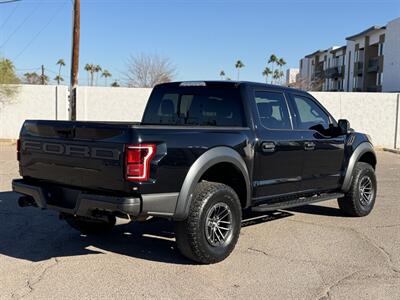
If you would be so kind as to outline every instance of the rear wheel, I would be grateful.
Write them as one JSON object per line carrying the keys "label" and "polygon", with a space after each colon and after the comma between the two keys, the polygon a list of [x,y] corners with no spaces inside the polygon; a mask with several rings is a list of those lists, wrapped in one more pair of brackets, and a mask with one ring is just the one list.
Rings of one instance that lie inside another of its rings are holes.
{"label": "rear wheel", "polygon": [[176,239],[178,248],[184,256],[195,261],[206,264],[215,263],[223,260],[231,253],[235,246],[239,236],[241,225],[241,207],[239,199],[234,190],[228,186],[220,183],[208,182],[200,182],[197,186],[193,195],[188,218],[184,221],[176,222]]}
{"label": "rear wheel", "polygon": [[71,216],[64,216],[66,222],[73,228],[84,234],[98,234],[110,232],[114,228],[117,219],[113,216],[108,216],[103,219],[94,219],[81,217]]}
{"label": "rear wheel", "polygon": [[345,195],[344,197],[338,199],[338,203],[340,208],[345,214],[356,217],[360,217],[368,215],[372,210],[374,206],[375,202],[377,187],[375,172],[372,166],[366,163],[358,162],[354,168],[352,181],[350,189]]}

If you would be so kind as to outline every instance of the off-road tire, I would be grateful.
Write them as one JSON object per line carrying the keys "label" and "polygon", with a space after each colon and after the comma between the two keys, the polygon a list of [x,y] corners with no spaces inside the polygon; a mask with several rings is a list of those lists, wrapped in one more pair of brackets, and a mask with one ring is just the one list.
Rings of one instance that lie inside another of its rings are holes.
{"label": "off-road tire", "polygon": [[87,218],[71,216],[66,216],[65,219],[66,223],[75,229],[83,234],[101,234],[110,232],[114,228],[117,219],[113,216],[107,216],[105,220],[99,220]]}
{"label": "off-road tire", "polygon": [[[370,164],[362,162],[358,162],[354,167],[351,186],[349,190],[344,197],[338,199],[338,204],[341,211],[347,215],[355,217],[360,217],[368,215],[372,210],[374,206],[376,197],[377,187],[375,172],[373,168]],[[363,178],[367,177],[370,179],[372,187],[372,198],[367,205],[363,205],[361,199],[360,185]]]}
{"label": "off-road tire", "polygon": [[[234,248],[239,237],[241,226],[242,213],[240,201],[234,190],[230,187],[224,184],[212,182],[203,181],[198,183],[193,194],[188,217],[183,221],[175,222],[175,229],[177,246],[181,253],[186,257],[197,262],[205,264],[217,263],[227,258]],[[205,226],[207,215],[212,207],[218,203],[229,206],[231,214],[231,228],[230,239],[226,238],[226,245],[212,246],[206,237],[206,231]]]}

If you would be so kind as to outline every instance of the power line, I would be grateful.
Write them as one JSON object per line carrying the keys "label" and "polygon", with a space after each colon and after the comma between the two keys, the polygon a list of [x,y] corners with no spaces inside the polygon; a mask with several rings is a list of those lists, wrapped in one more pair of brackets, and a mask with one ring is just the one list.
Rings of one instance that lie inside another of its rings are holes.
{"label": "power line", "polygon": [[8,16],[5,20],[0,26],[0,30],[1,30],[13,15],[14,14],[16,10],[19,6],[20,3],[17,3],[14,7],[10,14]]}
{"label": "power line", "polygon": [[29,19],[36,11],[41,4],[39,1],[38,3],[35,7],[31,12],[31,13],[27,15],[17,28],[11,33],[5,41],[0,47],[0,49],[4,47],[7,43],[14,35]]}
{"label": "power line", "polygon": [[0,1],[0,4],[3,4],[16,2],[20,2],[22,0],[2,0],[4,1]]}
{"label": "power line", "polygon": [[53,20],[59,13],[66,4],[67,2],[67,0],[66,1],[65,0],[60,6],[50,18],[46,24],[40,29],[26,45],[15,57],[14,60],[15,62],[27,49],[36,39],[50,24]]}

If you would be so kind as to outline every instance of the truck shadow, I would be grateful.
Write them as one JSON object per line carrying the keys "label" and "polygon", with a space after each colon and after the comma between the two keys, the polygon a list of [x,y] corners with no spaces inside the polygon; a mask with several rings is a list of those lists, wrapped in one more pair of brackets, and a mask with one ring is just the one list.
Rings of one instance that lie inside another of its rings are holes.
{"label": "truck shadow", "polygon": [[284,210],[286,211],[296,213],[310,214],[323,216],[336,217],[345,217],[345,216],[342,211],[338,208],[331,207],[325,206],[321,206],[313,204],[314,205],[308,205],[296,207]]}
{"label": "truck shadow", "polygon": [[[173,223],[164,219],[154,218],[149,221],[118,225],[110,234],[93,236],[81,235],[76,231],[68,226],[64,221],[60,221],[56,213],[49,211],[41,211],[36,208],[20,208],[17,204],[17,194],[10,192],[0,192],[0,255],[36,262],[47,260],[54,257],[64,257],[81,255],[114,253],[140,259],[177,264],[194,264],[182,256],[177,249],[174,237]],[[245,212],[242,227],[252,226],[292,216],[292,213],[278,211],[265,214]]]}

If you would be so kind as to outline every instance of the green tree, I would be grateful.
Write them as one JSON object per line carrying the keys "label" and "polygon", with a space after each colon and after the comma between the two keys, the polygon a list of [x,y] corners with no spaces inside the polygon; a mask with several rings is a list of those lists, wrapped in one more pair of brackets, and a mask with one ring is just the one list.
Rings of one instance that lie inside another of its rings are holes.
{"label": "green tree", "polygon": [[[268,64],[271,64],[271,70],[272,74],[275,74],[275,70],[274,66],[278,61],[278,59],[276,55],[275,54],[271,54],[269,59],[268,60]],[[273,82],[274,76],[272,76],[271,79],[271,85]]]}
{"label": "green tree", "polygon": [[94,72],[96,75],[96,81],[95,83],[97,87],[99,74],[102,70],[102,67],[99,65],[95,65],[94,68]]}
{"label": "green tree", "polygon": [[24,74],[24,82],[28,84],[38,85],[41,84],[41,76],[39,75],[35,72],[29,72]]}
{"label": "green tree", "polygon": [[101,78],[102,77],[104,77],[105,81],[105,86],[107,86],[107,78],[112,76],[112,74],[106,69],[105,68],[102,72]]}
{"label": "green tree", "polygon": [[268,78],[272,73],[271,69],[269,67],[265,67],[264,72],[263,70],[262,74],[266,79],[266,83],[268,83]]}
{"label": "green tree", "polygon": [[111,87],[120,87],[119,83],[115,80],[111,85]]}
{"label": "green tree", "polygon": [[53,79],[58,82],[57,83],[59,86],[60,82],[64,81],[64,78],[60,75],[58,75]]}
{"label": "green tree", "polygon": [[89,85],[93,86],[94,72],[94,66],[93,64],[89,64],[87,63],[84,68],[88,75],[87,77],[88,79],[88,85]]}
{"label": "green tree", "polygon": [[223,80],[225,75],[226,75],[224,71],[225,70],[221,70],[219,75],[221,78],[221,80]]}
{"label": "green tree", "polygon": [[240,76],[240,69],[245,67],[244,63],[240,60],[239,60],[235,63],[235,67],[237,70],[237,79],[239,82]]}
{"label": "green tree", "polygon": [[7,59],[1,59],[0,57],[0,84],[16,84],[20,83],[20,81],[17,75],[16,76],[15,68],[11,60]]}
{"label": "green tree", "polygon": [[272,76],[274,80],[275,78],[275,82],[278,82],[284,75],[283,71],[281,71],[277,69],[275,70],[274,71],[273,76]]}
{"label": "green tree", "polygon": [[[279,58],[277,62],[277,64],[279,68],[280,72],[278,73],[281,75],[280,78],[281,79],[284,75],[283,71],[282,70],[283,66],[286,65],[286,61],[282,58]],[[280,84],[282,83],[280,79],[280,83]]]}
{"label": "green tree", "polygon": [[59,82],[64,80],[63,79],[61,76],[61,69],[64,65],[65,67],[65,63],[64,59],[59,59],[56,64],[57,66],[58,64],[59,68],[58,75],[54,78],[59,78],[54,80],[56,80],[58,85],[61,83]]}
{"label": "green tree", "polygon": [[8,59],[0,58],[0,104],[4,104],[10,102],[14,97],[18,91],[18,87],[17,85],[21,82],[17,75],[15,69],[14,64]]}

